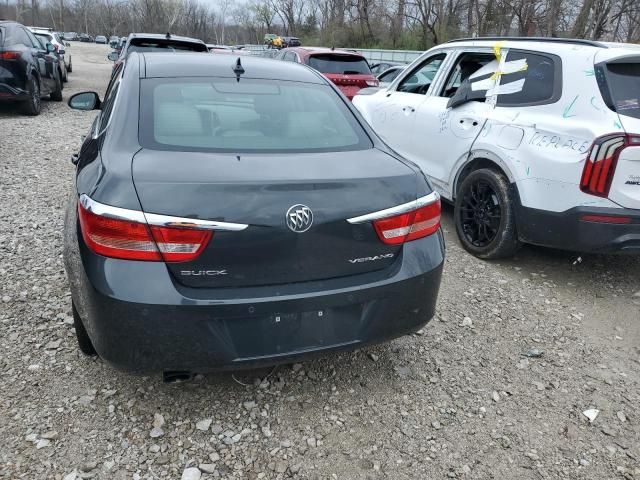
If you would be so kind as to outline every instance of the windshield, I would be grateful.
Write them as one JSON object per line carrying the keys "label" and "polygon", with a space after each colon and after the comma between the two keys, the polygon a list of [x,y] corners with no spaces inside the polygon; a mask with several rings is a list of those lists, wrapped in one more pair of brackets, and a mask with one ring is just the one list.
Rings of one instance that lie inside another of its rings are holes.
{"label": "windshield", "polygon": [[640,118],[640,62],[631,62],[627,63],[611,63],[607,65],[608,74],[607,78],[612,98],[615,111],[621,115],[630,116],[636,118]]}
{"label": "windshield", "polygon": [[371,75],[370,67],[364,58],[356,55],[330,54],[319,54],[310,56],[308,65],[322,73],[335,74],[362,74]]}
{"label": "windshield", "polygon": [[329,86],[285,81],[258,80],[243,78],[238,82],[233,78],[204,79],[200,78],[144,79],[141,84],[142,97],[140,117],[141,133],[141,144],[147,147],[162,150],[212,151],[240,153],[261,152],[291,152],[336,151],[372,148],[370,140],[344,102]]}
{"label": "windshield", "polygon": [[167,40],[139,40],[133,39],[128,49],[128,53],[133,52],[152,52],[183,51],[189,51],[204,52],[208,51],[205,44]]}

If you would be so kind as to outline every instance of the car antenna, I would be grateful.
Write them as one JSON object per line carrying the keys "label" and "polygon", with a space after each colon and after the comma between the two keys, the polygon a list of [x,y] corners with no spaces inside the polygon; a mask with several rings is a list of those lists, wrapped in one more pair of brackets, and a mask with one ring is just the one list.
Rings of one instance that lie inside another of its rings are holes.
{"label": "car antenna", "polygon": [[236,76],[237,82],[241,81],[240,80],[240,76],[246,72],[241,64],[241,60],[238,56],[236,63],[232,68],[232,69]]}

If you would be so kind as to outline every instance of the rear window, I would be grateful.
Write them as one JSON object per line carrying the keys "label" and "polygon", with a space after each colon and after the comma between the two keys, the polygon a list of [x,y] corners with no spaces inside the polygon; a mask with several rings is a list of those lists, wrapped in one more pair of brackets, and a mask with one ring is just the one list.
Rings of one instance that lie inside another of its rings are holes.
{"label": "rear window", "polygon": [[127,52],[158,52],[177,51],[175,52],[185,51],[208,52],[206,45],[197,43],[176,41],[172,40],[156,40],[132,39]]}
{"label": "rear window", "polygon": [[309,56],[308,65],[322,73],[335,74],[364,74],[371,75],[371,71],[369,66],[365,59],[359,56],[342,55],[334,54],[322,54]]}
{"label": "rear window", "polygon": [[607,70],[607,79],[611,100],[610,108],[622,115],[640,118],[640,62],[631,62],[627,63],[611,63],[606,66]]}
{"label": "rear window", "polygon": [[329,86],[282,81],[258,80],[243,78],[238,82],[233,78],[143,79],[141,85],[140,140],[144,147],[162,150],[227,152],[239,153],[264,152],[315,152],[359,150],[373,147],[371,141],[344,102]]}

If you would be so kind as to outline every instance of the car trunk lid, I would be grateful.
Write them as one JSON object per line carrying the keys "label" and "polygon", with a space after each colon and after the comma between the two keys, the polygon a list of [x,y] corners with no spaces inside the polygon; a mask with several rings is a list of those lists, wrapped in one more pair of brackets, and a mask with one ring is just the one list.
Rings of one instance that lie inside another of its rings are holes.
{"label": "car trunk lid", "polygon": [[[192,152],[166,152],[142,149],[133,159],[133,178],[144,212],[250,225],[243,231],[217,231],[203,252],[195,261],[166,264],[178,282],[188,287],[227,287],[271,285],[355,275],[390,267],[401,253],[402,246],[382,244],[371,224],[351,225],[346,219],[411,201],[416,199],[416,175],[413,169],[376,149],[339,153],[279,154],[249,154],[240,156],[228,154]],[[301,233],[293,232],[286,219],[300,224]],[[308,225],[308,215],[314,217]]]}

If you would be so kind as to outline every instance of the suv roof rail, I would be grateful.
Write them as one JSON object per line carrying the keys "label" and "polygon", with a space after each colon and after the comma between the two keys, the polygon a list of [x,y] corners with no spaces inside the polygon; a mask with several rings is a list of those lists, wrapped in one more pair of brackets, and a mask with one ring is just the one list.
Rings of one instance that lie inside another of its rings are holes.
{"label": "suv roof rail", "polygon": [[466,41],[480,41],[484,40],[489,41],[523,41],[538,42],[561,43],[583,45],[591,46],[601,48],[609,48],[606,44],[597,41],[581,39],[562,38],[552,37],[518,37],[506,36],[504,37],[483,37],[463,38],[446,41],[446,43],[452,43]]}

